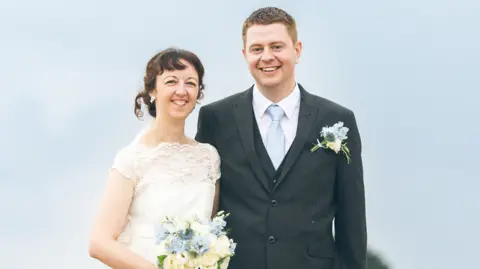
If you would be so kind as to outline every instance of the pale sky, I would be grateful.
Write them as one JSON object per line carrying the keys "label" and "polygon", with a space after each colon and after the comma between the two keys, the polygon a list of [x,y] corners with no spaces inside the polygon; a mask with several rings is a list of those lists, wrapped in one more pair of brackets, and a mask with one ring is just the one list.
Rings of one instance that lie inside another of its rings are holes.
{"label": "pale sky", "polygon": [[[310,92],[330,99],[355,111],[363,142],[369,245],[382,254],[393,269],[434,269],[471,268],[477,264],[480,218],[478,155],[480,150],[478,116],[480,77],[480,1],[451,1],[415,0],[393,1],[222,1],[105,1],[5,0],[0,3],[0,92],[0,150],[4,155],[0,164],[0,206],[1,213],[0,268],[41,268],[98,269],[106,267],[89,257],[87,249],[88,235],[110,166],[117,151],[131,141],[143,125],[133,115],[133,98],[140,88],[146,62],[160,50],[173,45],[198,53],[206,68],[206,90],[203,105],[248,88],[253,83],[241,54],[241,25],[253,9],[274,4],[287,10],[296,18],[304,51],[297,72],[297,80]],[[195,136],[198,108],[187,120],[187,133]]]}

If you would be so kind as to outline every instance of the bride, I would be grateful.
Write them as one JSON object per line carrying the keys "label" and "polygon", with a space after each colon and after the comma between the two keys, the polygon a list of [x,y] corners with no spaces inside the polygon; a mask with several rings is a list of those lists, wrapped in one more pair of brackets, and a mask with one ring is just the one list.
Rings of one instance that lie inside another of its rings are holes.
{"label": "bride", "polygon": [[146,105],[149,114],[155,119],[149,128],[135,141],[118,152],[113,162],[101,204],[92,230],[89,247],[90,256],[112,268],[133,269],[157,269],[155,251],[155,225],[165,216],[174,216],[185,217],[195,215],[205,218],[209,218],[216,213],[218,205],[218,180],[220,176],[220,160],[217,150],[208,144],[199,143],[184,134],[185,120],[202,97],[203,86],[204,67],[196,55],[188,51],[171,48],[157,54],[148,62],[144,79],[144,90],[135,98],[135,115],[142,118],[142,102]]}

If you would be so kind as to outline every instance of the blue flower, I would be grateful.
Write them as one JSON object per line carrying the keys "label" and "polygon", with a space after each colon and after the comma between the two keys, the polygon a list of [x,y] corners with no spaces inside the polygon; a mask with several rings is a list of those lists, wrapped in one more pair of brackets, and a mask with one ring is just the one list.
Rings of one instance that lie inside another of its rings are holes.
{"label": "blue flower", "polygon": [[349,130],[349,128],[345,127],[344,126],[343,122],[339,122],[335,124],[334,124],[333,128],[335,129],[335,134],[339,139],[343,141],[343,140],[347,139],[347,133]]}
{"label": "blue flower", "polygon": [[171,253],[175,254],[185,252],[187,249],[187,241],[185,241],[180,238],[176,237],[172,237],[172,239],[168,242],[166,243],[165,248],[165,249]]}
{"label": "blue flower", "polygon": [[230,238],[230,253],[235,253],[235,251],[237,243],[233,242],[232,238],[231,240]]}
{"label": "blue flower", "polygon": [[191,228],[187,228],[187,229],[182,230],[178,232],[179,237],[183,240],[185,240],[187,241],[193,238],[194,232]]}
{"label": "blue flower", "polygon": [[226,233],[222,232],[226,225],[226,221],[224,219],[220,218],[215,218],[210,224],[210,232],[215,235],[218,236],[219,236]]}
{"label": "blue flower", "polygon": [[209,251],[210,245],[210,240],[208,237],[204,236],[194,236],[193,238],[191,247],[193,251],[200,255],[202,255]]}
{"label": "blue flower", "polygon": [[161,226],[160,226],[156,228],[156,243],[157,245],[164,241],[169,234],[169,233],[165,227]]}
{"label": "blue flower", "polygon": [[345,127],[343,122],[339,122],[330,127],[323,127],[321,132],[321,136],[325,138],[325,141],[329,142],[333,142],[337,139],[341,140],[342,141],[346,139],[347,139],[347,134],[349,130],[349,128]]}
{"label": "blue flower", "polygon": [[313,152],[320,148],[331,149],[336,153],[343,152],[347,159],[347,163],[350,163],[351,159],[350,152],[346,144],[345,140],[348,138],[347,135],[349,128],[345,127],[343,122],[337,122],[332,126],[328,127],[328,126],[323,127],[320,133],[321,137],[323,137],[323,142],[317,139],[317,143],[312,147],[310,151]]}
{"label": "blue flower", "polygon": [[329,142],[335,142],[336,138],[335,134],[330,132],[326,133],[324,136],[326,141]]}

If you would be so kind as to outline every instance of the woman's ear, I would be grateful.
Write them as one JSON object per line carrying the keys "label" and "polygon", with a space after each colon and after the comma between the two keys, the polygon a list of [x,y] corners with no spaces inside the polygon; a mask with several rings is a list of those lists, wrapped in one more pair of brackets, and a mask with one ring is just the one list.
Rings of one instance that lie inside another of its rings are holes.
{"label": "woman's ear", "polygon": [[150,97],[150,103],[154,103],[156,96],[156,91],[155,89],[151,91],[150,91],[149,95]]}

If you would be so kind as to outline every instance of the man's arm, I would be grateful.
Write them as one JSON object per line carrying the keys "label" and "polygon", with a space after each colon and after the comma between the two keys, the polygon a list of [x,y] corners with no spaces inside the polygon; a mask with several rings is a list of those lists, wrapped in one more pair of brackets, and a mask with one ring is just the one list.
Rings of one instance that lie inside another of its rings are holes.
{"label": "man's arm", "polygon": [[[213,127],[215,118],[214,120],[212,113],[208,109],[208,107],[201,107],[199,111],[199,116],[197,126],[197,131],[196,135],[195,140],[202,143],[207,143],[215,147],[214,138],[213,140],[214,135],[214,131]],[[211,218],[215,217],[219,209],[220,182],[220,180],[217,180],[215,186],[215,194],[213,204],[212,214]],[[220,167],[215,167],[220,174]]]}
{"label": "man's arm", "polygon": [[351,161],[349,164],[343,155],[337,167],[336,192],[337,212],[335,219],[335,239],[339,253],[341,262],[345,269],[366,269],[367,239],[366,217],[365,202],[365,196],[363,174],[363,168],[361,156],[361,140],[354,113],[350,111],[344,122],[345,126],[349,128],[348,137],[346,141],[351,154]]}
{"label": "man's arm", "polygon": [[197,126],[197,132],[195,138],[196,141],[203,143],[207,143],[213,145],[211,146],[215,146],[214,140],[213,137],[214,131],[213,127],[214,123],[214,119],[212,114],[208,108],[209,107],[202,106],[199,111],[199,114]]}

